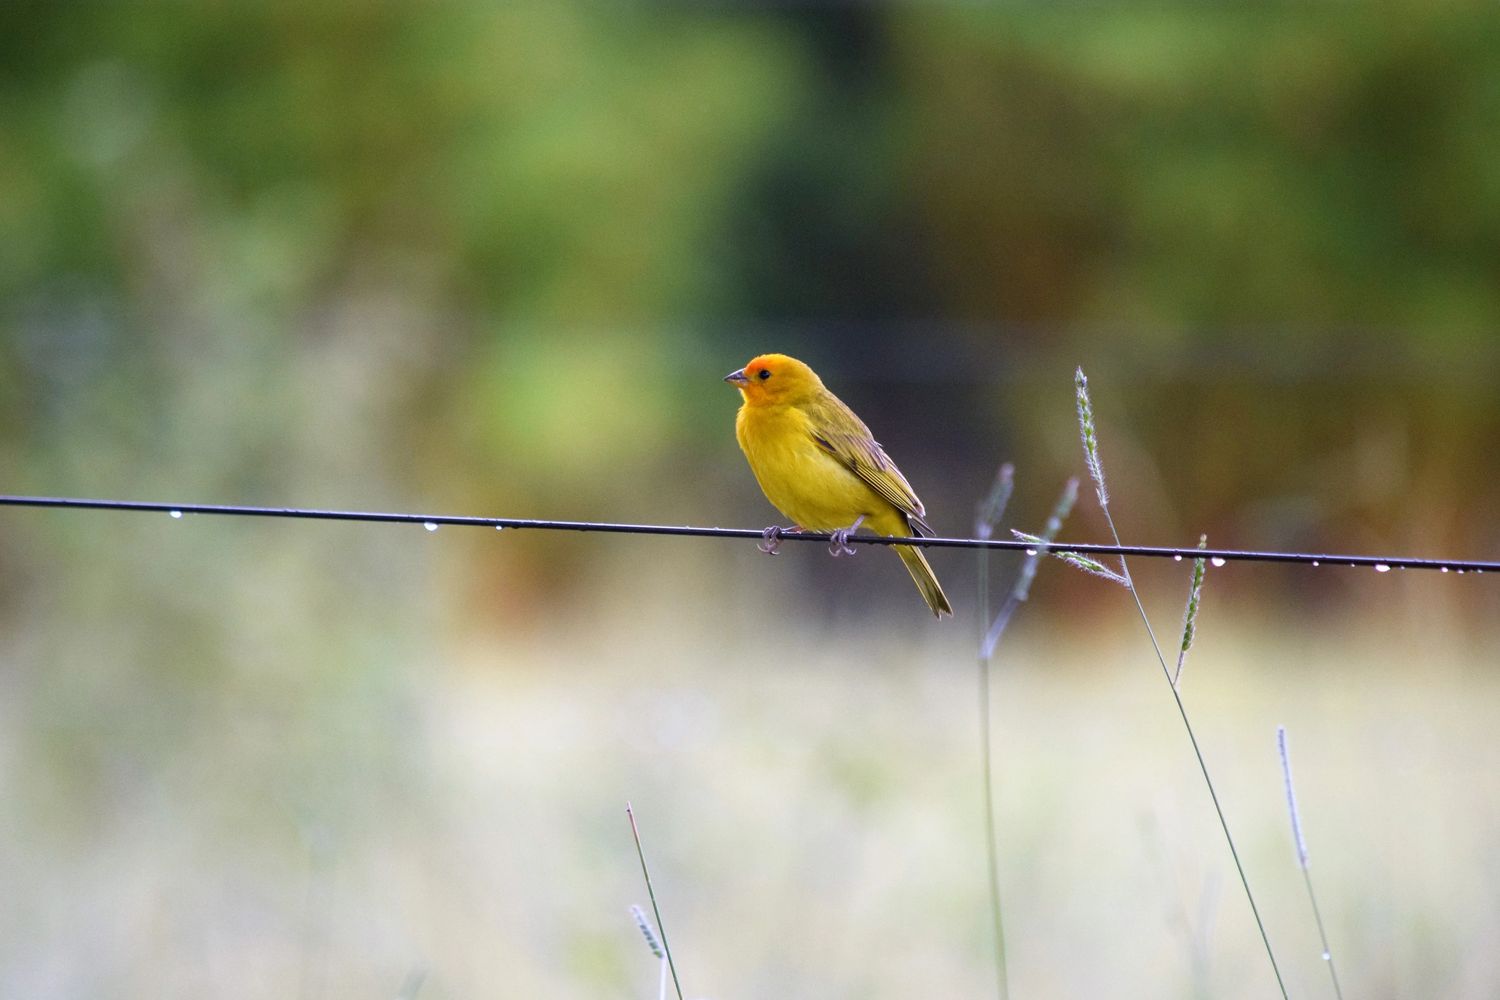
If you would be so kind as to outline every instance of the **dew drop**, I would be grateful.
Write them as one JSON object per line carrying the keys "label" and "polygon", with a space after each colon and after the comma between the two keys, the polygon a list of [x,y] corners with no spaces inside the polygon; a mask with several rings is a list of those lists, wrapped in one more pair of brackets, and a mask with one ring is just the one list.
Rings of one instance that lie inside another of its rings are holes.
{"label": "dew drop", "polygon": [[1447,573],[1451,571],[1448,566],[1444,566],[1440,568],[1440,573]]}
{"label": "dew drop", "polygon": [[1175,562],[1180,562],[1183,560],[1183,556],[1180,554],[1174,554],[1173,558]]}
{"label": "dew drop", "polygon": [[1314,568],[1320,566],[1320,560],[1313,560],[1311,564]]}
{"label": "dew drop", "polygon": [[1391,568],[1389,565],[1383,563],[1379,563],[1374,566],[1376,572],[1381,573],[1389,572]]}
{"label": "dew drop", "polygon": [[1331,953],[1326,950],[1322,952],[1322,959],[1326,962],[1331,960]]}
{"label": "dew drop", "polygon": [[1456,572],[1461,575],[1465,573],[1465,569],[1459,568]]}
{"label": "dew drop", "polygon": [[178,510],[171,510],[168,515],[174,519],[181,519],[183,515],[182,511]]}
{"label": "dew drop", "polygon": [[1038,554],[1036,549],[1029,549],[1031,548],[1025,550],[1025,554],[1029,557],[1034,557]]}
{"label": "dew drop", "polygon": [[1226,560],[1222,557],[1216,557],[1212,557],[1210,561],[1213,566],[1218,567],[1222,567],[1226,564]]}
{"label": "dew drop", "polygon": [[435,532],[439,528],[438,524],[429,521],[424,523],[424,527],[428,532]]}
{"label": "dew drop", "polygon": [[495,525],[495,530],[500,531],[504,530],[505,526],[503,525]]}

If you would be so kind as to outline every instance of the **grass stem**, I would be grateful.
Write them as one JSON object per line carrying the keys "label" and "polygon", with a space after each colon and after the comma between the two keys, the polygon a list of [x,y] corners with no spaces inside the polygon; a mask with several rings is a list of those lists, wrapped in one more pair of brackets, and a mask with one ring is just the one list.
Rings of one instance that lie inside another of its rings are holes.
{"label": "grass stem", "polygon": [[673,984],[679,1000],[683,1000],[683,993],[672,957],[664,924],[662,920],[643,850],[638,828],[631,804],[626,802],[626,811],[651,904],[667,966],[670,971]]}
{"label": "grass stem", "polygon": [[[1008,982],[1002,911],[998,872],[998,849],[993,768],[993,731],[991,721],[991,675],[994,651],[1006,627],[1019,606],[1026,601],[1040,561],[1059,532],[1076,499],[1078,486],[1077,479],[1070,479],[1040,536],[1030,536],[1036,544],[1027,553],[1011,589],[994,619],[990,620],[989,569],[987,556],[981,551],[978,564],[978,600],[980,632],[979,675],[979,703],[986,838],[990,896],[995,943],[998,994],[1001,1000],[1008,998]],[[975,534],[982,538],[990,537],[1002,514],[1011,489],[1013,470],[1008,463],[1001,468],[995,487],[986,503],[980,505]]]}
{"label": "grass stem", "polygon": [[[991,716],[991,644],[986,641],[990,616],[990,579],[989,552],[980,548],[977,552],[977,603],[980,634],[980,654],[978,664],[978,698],[984,820],[989,902],[990,906],[995,960],[997,997],[1001,1000],[1008,1000],[1008,979],[1001,894],[998,869],[997,831],[993,769],[993,740]],[[980,505],[976,518],[976,533],[981,537],[989,537],[1002,516],[1013,485],[1013,467],[1008,463],[1001,467],[988,497]]]}
{"label": "grass stem", "polygon": [[[1120,560],[1122,582],[1130,592],[1167,683],[1203,777],[1283,1000],[1287,1000],[1287,990],[1219,798],[1181,696],[1136,587],[1129,571],[1126,558],[1122,553]],[[1088,470],[1094,482],[1101,509],[1116,546],[1123,546],[1109,507],[1109,498],[1100,456],[1092,405],[1084,372],[1080,366],[1075,373],[1076,400],[1079,426]]]}
{"label": "grass stem", "polygon": [[1336,997],[1342,1000],[1342,993],[1333,960],[1331,951],[1310,875],[1310,869],[1306,844],[1303,835],[1291,771],[1284,727],[1278,725],[1277,732],[1278,750],[1283,771],[1284,781],[1295,847],[1306,890],[1314,917],[1322,949],[1321,956],[1327,965]]}
{"label": "grass stem", "polygon": [[[987,873],[995,955],[997,995],[1001,1000],[1008,999],[1008,979],[1001,894],[999,880],[996,812],[992,757],[993,747],[991,721],[990,662],[982,657],[979,663],[979,702]],[[979,561],[984,562],[986,558],[982,554]],[[987,588],[981,584],[982,593]]]}
{"label": "grass stem", "polygon": [[[1192,748],[1217,816],[1279,989],[1285,1000],[1288,994],[1264,924],[1252,892],[1231,831],[1180,693],[1173,681],[1173,673],[1167,663],[1129,571],[1126,559],[1121,556],[1121,571],[1152,645]],[[1104,514],[1112,535],[1119,545],[1119,535],[1109,511],[1105,506]]]}

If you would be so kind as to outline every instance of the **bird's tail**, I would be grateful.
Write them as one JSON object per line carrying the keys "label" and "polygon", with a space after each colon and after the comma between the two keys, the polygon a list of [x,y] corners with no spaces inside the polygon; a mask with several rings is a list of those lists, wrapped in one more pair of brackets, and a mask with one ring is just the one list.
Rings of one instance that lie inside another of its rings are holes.
{"label": "bird's tail", "polygon": [[892,546],[905,565],[930,609],[940,619],[945,615],[952,616],[953,610],[930,565],[920,549],[904,545]]}

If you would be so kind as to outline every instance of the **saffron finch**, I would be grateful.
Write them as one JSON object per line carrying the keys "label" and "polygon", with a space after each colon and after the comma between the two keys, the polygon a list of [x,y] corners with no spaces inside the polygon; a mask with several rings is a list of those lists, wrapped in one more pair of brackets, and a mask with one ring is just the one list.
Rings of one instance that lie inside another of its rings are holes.
{"label": "saffron finch", "polygon": [[[862,526],[887,537],[933,536],[925,520],[925,507],[891,459],[853,411],[826,388],[816,373],[803,362],[781,354],[764,354],[724,378],[744,397],[736,419],[736,437],[766,498],[801,529],[833,532],[832,554],[854,554],[846,542],[849,534]],[[953,610],[922,551],[914,546],[891,546],[908,569],[929,608],[939,619]],[[767,528],[763,550],[774,553],[780,528]]]}

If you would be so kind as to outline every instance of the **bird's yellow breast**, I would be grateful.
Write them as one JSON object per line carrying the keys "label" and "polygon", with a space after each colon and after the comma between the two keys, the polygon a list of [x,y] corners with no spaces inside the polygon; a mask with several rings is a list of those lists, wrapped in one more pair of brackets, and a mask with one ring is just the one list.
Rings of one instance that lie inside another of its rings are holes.
{"label": "bird's yellow breast", "polygon": [[809,530],[829,531],[847,527],[863,515],[868,526],[884,534],[905,533],[894,508],[814,440],[807,416],[794,405],[745,405],[739,410],[736,421],[737,439],[758,482],[769,501],[796,524]]}

